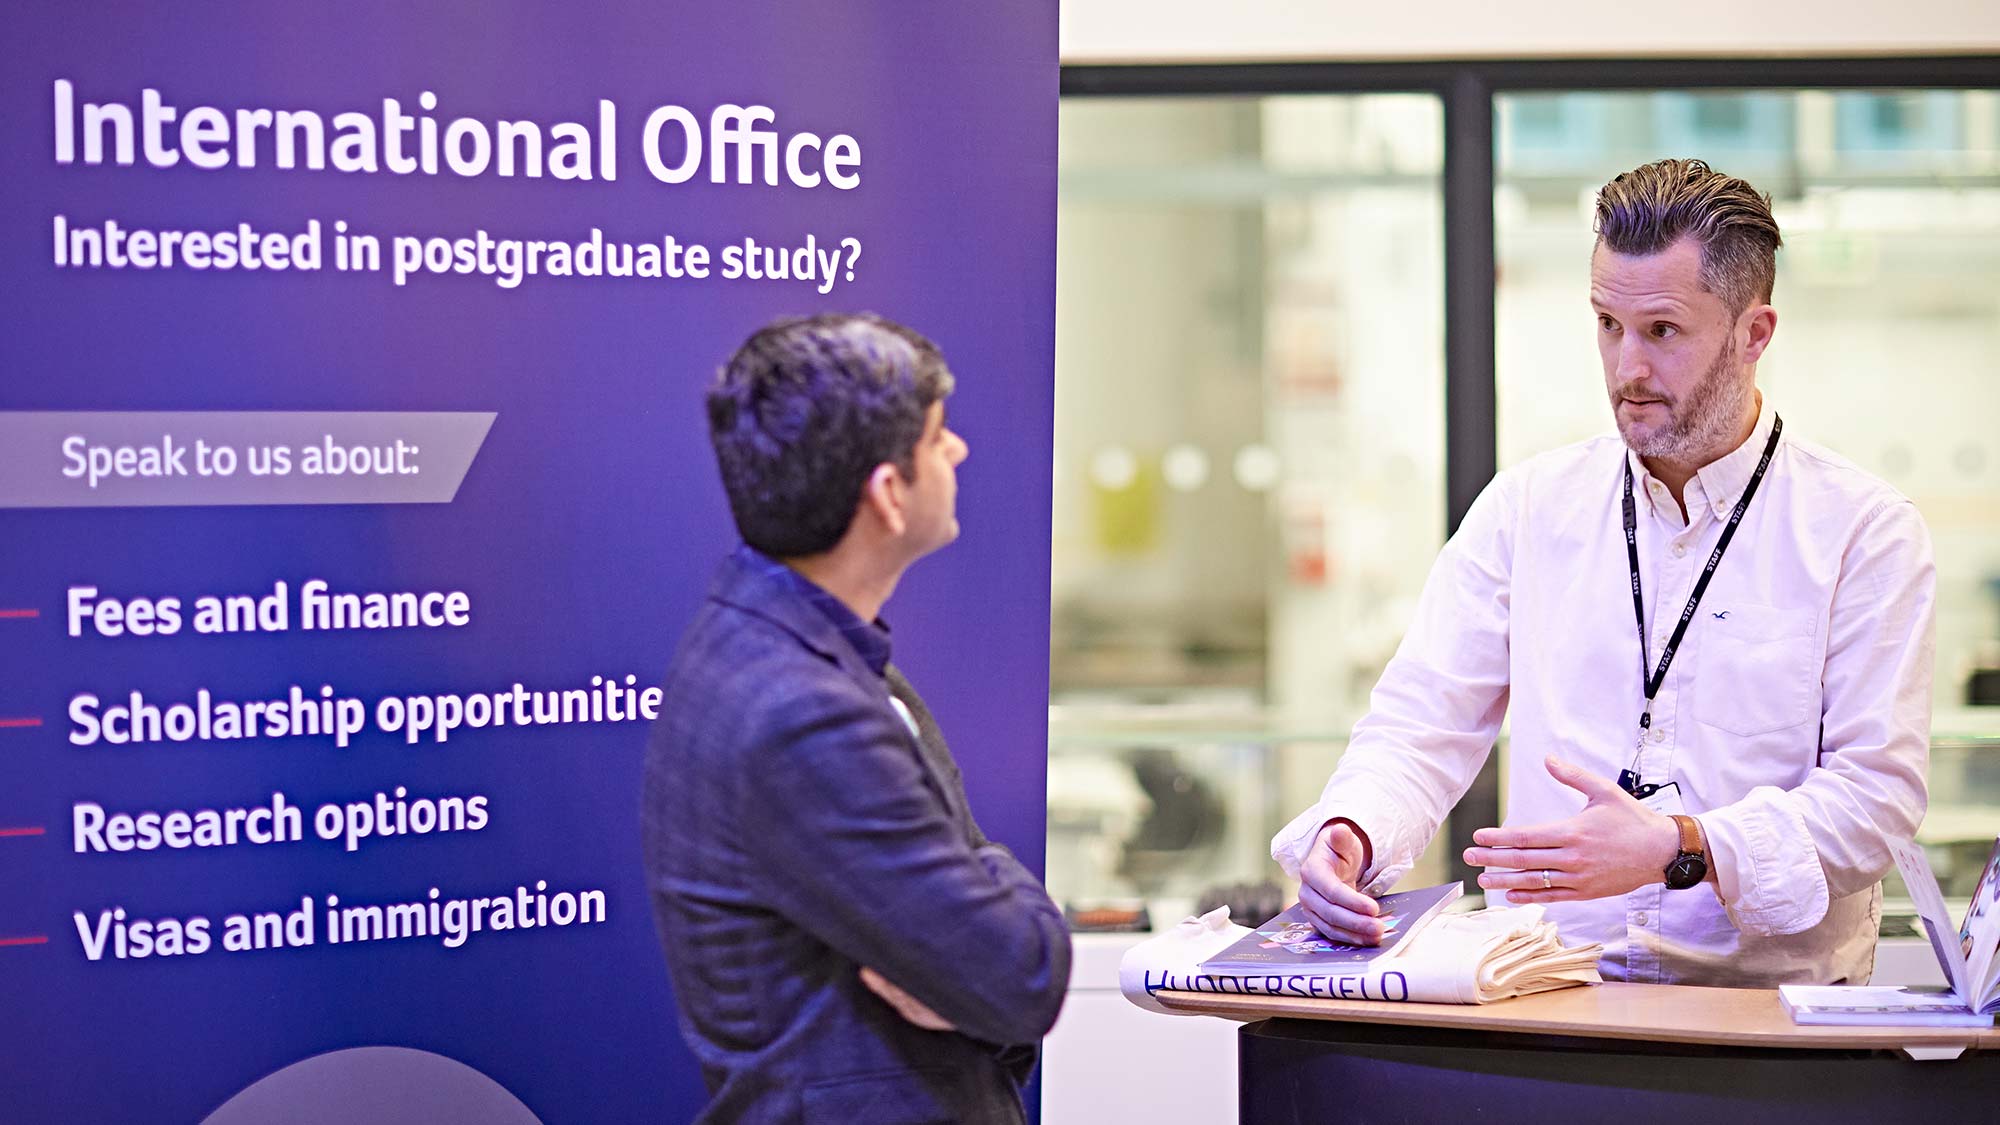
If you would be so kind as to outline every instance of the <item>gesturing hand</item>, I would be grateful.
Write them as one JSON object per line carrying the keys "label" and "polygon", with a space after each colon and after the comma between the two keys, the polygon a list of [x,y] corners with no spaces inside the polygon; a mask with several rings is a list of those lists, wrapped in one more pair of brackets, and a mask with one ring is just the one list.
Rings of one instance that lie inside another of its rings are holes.
{"label": "gesturing hand", "polygon": [[1678,832],[1671,818],[1651,811],[1613,782],[1550,756],[1545,762],[1549,773],[1559,782],[1583,794],[1587,801],[1579,813],[1566,819],[1535,825],[1479,829],[1473,836],[1476,846],[1464,851],[1465,863],[1488,869],[1477,879],[1482,888],[1506,890],[1505,901],[1516,904],[1573,901],[1615,896],[1663,880],[1664,870],[1678,850]]}
{"label": "gesturing hand", "polygon": [[894,1008],[903,1019],[914,1026],[930,1031],[954,1031],[955,1026],[873,969],[865,966],[860,969],[860,979],[865,986]]}
{"label": "gesturing hand", "polygon": [[1370,946],[1379,944],[1383,931],[1376,900],[1356,887],[1368,865],[1370,844],[1349,820],[1334,820],[1323,826],[1310,847],[1301,866],[1300,901],[1313,924],[1325,937],[1340,943]]}

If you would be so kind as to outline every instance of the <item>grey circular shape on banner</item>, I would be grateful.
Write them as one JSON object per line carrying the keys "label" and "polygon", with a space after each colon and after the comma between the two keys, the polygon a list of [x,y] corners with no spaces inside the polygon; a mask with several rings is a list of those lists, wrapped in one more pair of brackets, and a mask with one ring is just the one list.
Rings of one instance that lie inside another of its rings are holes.
{"label": "grey circular shape on banner", "polygon": [[313,1125],[541,1125],[540,1119],[504,1087],[471,1066],[434,1053],[402,1047],[372,1046],[338,1050],[299,1061],[256,1081],[206,1117],[202,1125],[267,1125],[272,1122]]}

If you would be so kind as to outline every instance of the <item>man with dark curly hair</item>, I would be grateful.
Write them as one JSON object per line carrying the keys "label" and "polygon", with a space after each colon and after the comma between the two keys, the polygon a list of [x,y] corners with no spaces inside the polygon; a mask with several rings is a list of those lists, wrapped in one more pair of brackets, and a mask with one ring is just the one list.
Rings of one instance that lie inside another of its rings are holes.
{"label": "man with dark curly hair", "polygon": [[782,320],[754,333],[720,372],[707,397],[709,432],[742,545],[723,562],[673,661],[646,761],[643,814],[648,882],[686,1037],[713,1094],[703,1121],[1023,1121],[1020,1091],[1067,989],[1070,952],[1066,923],[1037,880],[972,819],[958,770],[928,709],[890,660],[890,635],[878,616],[908,566],[958,537],[955,473],[969,449],[944,419],[954,380],[935,344],[908,328],[869,314]]}

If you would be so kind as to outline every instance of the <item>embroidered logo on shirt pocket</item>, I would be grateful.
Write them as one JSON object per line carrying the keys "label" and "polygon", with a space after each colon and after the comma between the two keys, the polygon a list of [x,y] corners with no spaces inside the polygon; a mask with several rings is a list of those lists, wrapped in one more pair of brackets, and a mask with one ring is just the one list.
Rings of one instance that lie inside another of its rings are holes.
{"label": "embroidered logo on shirt pocket", "polygon": [[1814,720],[1819,692],[1815,691],[1820,666],[1816,616],[1809,612],[1741,604],[1728,607],[1727,618],[1700,620],[1699,655],[1692,688],[1695,717],[1703,723],[1746,738],[1789,728]]}

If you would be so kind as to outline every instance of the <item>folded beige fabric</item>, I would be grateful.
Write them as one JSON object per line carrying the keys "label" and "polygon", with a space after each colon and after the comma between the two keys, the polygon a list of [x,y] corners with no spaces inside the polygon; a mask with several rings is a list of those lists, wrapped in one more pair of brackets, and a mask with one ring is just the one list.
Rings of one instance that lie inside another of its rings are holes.
{"label": "folded beige fabric", "polygon": [[1416,934],[1362,969],[1319,975],[1295,970],[1254,975],[1202,973],[1198,966],[1252,931],[1229,921],[1227,907],[1184,920],[1173,929],[1130,949],[1121,962],[1120,989],[1129,1000],[1152,1011],[1171,1012],[1153,996],[1163,990],[1353,999],[1472,1004],[1601,981],[1597,966],[1601,945],[1563,946],[1553,923],[1545,920],[1540,905],[1525,905],[1438,916]]}

